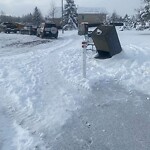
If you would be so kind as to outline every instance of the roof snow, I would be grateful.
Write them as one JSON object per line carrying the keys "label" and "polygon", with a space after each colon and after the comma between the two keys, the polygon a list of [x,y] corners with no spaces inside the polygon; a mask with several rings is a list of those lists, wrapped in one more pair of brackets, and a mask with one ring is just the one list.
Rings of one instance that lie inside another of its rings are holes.
{"label": "roof snow", "polygon": [[91,14],[96,13],[107,13],[106,9],[101,7],[78,7],[77,10],[78,14],[82,14],[89,13],[87,14],[91,13],[89,14],[93,13]]}
{"label": "roof snow", "polygon": [[[101,7],[77,7],[77,13],[80,14],[92,14],[95,13],[93,14],[102,13],[107,13],[106,9]],[[62,8],[61,7],[57,7],[55,11],[54,17],[57,18],[61,18],[62,14]]]}

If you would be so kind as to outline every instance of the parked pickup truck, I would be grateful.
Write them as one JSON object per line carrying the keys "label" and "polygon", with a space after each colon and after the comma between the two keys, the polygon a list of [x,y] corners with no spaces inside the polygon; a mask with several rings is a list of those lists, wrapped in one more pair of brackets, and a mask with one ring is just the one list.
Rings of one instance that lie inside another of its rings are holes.
{"label": "parked pickup truck", "polygon": [[4,22],[0,24],[0,31],[2,32],[9,33],[14,32],[12,33],[17,33],[18,29],[16,24],[8,22]]}

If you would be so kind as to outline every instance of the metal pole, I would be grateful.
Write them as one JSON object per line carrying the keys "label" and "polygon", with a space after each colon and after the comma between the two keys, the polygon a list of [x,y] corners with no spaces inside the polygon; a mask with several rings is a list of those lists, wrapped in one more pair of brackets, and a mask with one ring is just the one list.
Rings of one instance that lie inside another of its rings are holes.
{"label": "metal pole", "polygon": [[62,33],[64,33],[63,26],[63,0],[62,1]]}
{"label": "metal pole", "polygon": [[81,45],[83,46],[83,67],[82,65],[83,69],[83,78],[86,78],[86,49],[87,45],[85,44]]}

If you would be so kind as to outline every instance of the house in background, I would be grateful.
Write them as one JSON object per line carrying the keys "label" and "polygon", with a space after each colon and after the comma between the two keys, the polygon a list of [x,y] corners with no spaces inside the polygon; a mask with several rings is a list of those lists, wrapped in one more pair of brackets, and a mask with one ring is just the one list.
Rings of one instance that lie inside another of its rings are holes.
{"label": "house in background", "polygon": [[98,8],[82,7],[78,7],[78,24],[80,24],[82,22],[88,22],[88,24],[97,24],[106,22],[106,17],[107,13],[105,9],[103,8]]}
{"label": "house in background", "polygon": [[[78,19],[78,24],[80,24],[82,22],[87,22],[91,25],[98,24],[106,22],[106,18],[107,12],[105,8],[101,8],[87,7],[78,7],[77,10],[78,16],[77,21]],[[59,27],[61,26],[62,16],[62,12],[60,7],[56,9],[54,16],[54,18],[50,18],[49,20],[52,21]]]}

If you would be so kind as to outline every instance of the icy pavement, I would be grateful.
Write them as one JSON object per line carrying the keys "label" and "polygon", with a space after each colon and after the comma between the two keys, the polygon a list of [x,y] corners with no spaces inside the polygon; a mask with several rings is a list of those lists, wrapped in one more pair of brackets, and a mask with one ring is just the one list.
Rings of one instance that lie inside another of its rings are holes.
{"label": "icy pavement", "polygon": [[123,52],[107,60],[95,60],[93,56],[95,52],[88,51],[87,56],[87,79],[82,79],[82,53],[81,44],[83,37],[78,36],[76,31],[66,32],[63,36],[61,33],[57,40],[53,40],[41,39],[34,36],[9,34],[0,34],[0,104],[0,149],[5,150],[96,150],[148,150],[150,146],[150,94],[149,90],[150,86],[149,70],[150,60],[150,52],[149,36],[148,32],[126,31],[118,33],[123,48]]}

